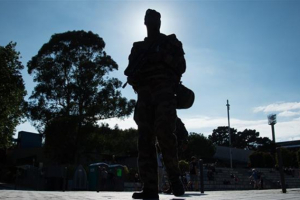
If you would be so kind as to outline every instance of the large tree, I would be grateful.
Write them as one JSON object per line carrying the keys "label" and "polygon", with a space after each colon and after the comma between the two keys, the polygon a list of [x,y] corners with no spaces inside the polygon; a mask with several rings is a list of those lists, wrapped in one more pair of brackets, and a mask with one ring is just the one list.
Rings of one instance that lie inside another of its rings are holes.
{"label": "large tree", "polygon": [[70,31],[68,32],[53,35],[48,43],[44,44],[37,54],[28,63],[28,74],[34,74],[34,80],[37,84],[30,98],[29,110],[31,118],[37,128],[42,132],[46,123],[57,117],[68,116],[77,116],[78,121],[82,126],[86,123],[96,124],[98,120],[116,117],[122,118],[131,114],[135,103],[134,99],[129,101],[125,98],[121,96],[120,88],[122,83],[116,78],[108,77],[108,73],[118,69],[118,65],[104,50],[105,44],[102,38],[92,32],[78,31]]}
{"label": "large tree", "polygon": [[251,149],[256,149],[258,144],[259,132],[256,132],[256,130],[246,129],[245,130],[241,132],[237,132],[236,136],[233,138],[236,140],[233,140],[233,147],[244,149],[244,148]]}
{"label": "large tree", "polygon": [[[237,132],[237,130],[232,128],[230,129],[231,137],[231,141],[232,147],[236,148],[245,149],[265,151],[270,151],[272,148],[272,142],[269,138],[263,137],[259,137],[260,133],[255,130],[247,129],[241,132]],[[214,129],[212,134],[208,138],[215,144],[221,146],[229,146],[229,138],[228,127],[226,126],[222,126],[215,129]]]}
{"label": "large tree", "polygon": [[5,149],[11,146],[15,128],[21,121],[24,116],[24,107],[26,104],[24,100],[26,93],[25,87],[22,76],[20,71],[24,68],[20,60],[20,53],[15,50],[16,43],[11,42],[4,47],[0,45],[0,149]]}
{"label": "large tree", "polygon": [[117,156],[136,156],[137,154],[137,146],[138,134],[137,130],[132,128],[123,130],[118,128],[117,124],[113,129],[108,128],[107,126],[103,124],[97,131],[101,134],[97,134],[98,145],[99,144],[98,148],[101,148],[101,151],[106,154],[113,154]]}
{"label": "large tree", "polygon": [[[47,123],[45,129],[44,134],[47,136],[44,148],[45,155],[49,160],[53,162],[62,164],[75,163],[80,151],[76,142],[75,134],[78,130],[78,123],[76,117],[58,117],[54,119]],[[82,134],[77,134],[80,135]]]}
{"label": "large tree", "polygon": [[191,132],[188,137],[188,144],[187,149],[183,152],[182,153],[183,156],[180,156],[182,160],[183,159],[190,160],[192,156],[196,156],[199,158],[205,159],[209,159],[213,157],[216,151],[215,147],[211,141],[202,134]]}
{"label": "large tree", "polygon": [[255,130],[247,129],[245,129],[245,130],[241,132],[237,132],[237,134],[233,137],[234,139],[232,145],[233,147],[237,148],[254,150],[258,150],[263,151],[270,152],[274,146],[274,145],[270,139],[266,137],[260,137],[260,133]]}
{"label": "large tree", "polygon": [[[109,77],[109,73],[118,69],[118,65],[104,50],[105,44],[102,38],[92,32],[78,31],[71,31],[63,33],[54,34],[49,41],[42,46],[37,55],[30,60],[27,65],[29,74],[34,74],[34,80],[37,84],[30,98],[28,107],[31,120],[40,133],[45,133],[45,151],[49,158],[61,163],[66,162],[80,162],[82,155],[90,149],[89,143],[94,136],[95,131],[92,129],[97,127],[97,123],[101,120],[114,117],[121,118],[128,116],[132,113],[135,104],[135,100],[128,100],[122,96],[120,90],[122,83],[116,78]],[[64,151],[68,160],[63,160],[63,156],[59,154]]]}
{"label": "large tree", "polygon": [[[217,129],[214,129],[212,135],[209,135],[208,138],[213,144],[221,146],[229,146],[229,138],[228,127],[226,126],[219,126],[221,127],[217,127]],[[236,129],[230,128],[231,138],[231,142],[235,140],[235,136],[237,131]]]}

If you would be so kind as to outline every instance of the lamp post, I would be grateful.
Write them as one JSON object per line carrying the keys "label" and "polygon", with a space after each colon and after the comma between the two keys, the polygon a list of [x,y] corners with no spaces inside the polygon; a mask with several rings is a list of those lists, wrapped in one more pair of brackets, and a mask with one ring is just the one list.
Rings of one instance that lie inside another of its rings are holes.
{"label": "lamp post", "polygon": [[232,147],[231,140],[230,125],[230,118],[229,113],[230,107],[228,99],[227,101],[227,105],[226,103],[227,108],[228,122],[228,127],[229,139],[229,143],[230,157],[230,166],[232,170],[232,152],[231,145]]}
{"label": "lamp post", "polygon": [[268,116],[268,124],[271,125],[272,133],[272,138],[274,145],[275,143],[275,135],[274,126],[277,122],[276,118],[276,114],[271,114],[269,115]]}

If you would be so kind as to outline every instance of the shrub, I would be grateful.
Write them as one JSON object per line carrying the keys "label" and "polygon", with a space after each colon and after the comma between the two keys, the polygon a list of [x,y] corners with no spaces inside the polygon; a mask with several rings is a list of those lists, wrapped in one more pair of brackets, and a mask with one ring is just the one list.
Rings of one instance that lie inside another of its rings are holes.
{"label": "shrub", "polygon": [[275,164],[273,156],[269,153],[263,153],[264,165],[264,167],[270,168],[274,167],[274,163]]}
{"label": "shrub", "polygon": [[184,160],[180,160],[179,163],[179,167],[182,173],[189,171],[189,163],[188,162]]}
{"label": "shrub", "polygon": [[274,165],[274,160],[271,154],[269,153],[254,151],[249,157],[251,165],[251,167],[273,167]]}
{"label": "shrub", "polygon": [[251,165],[251,167],[264,167],[264,163],[263,154],[262,152],[256,152],[256,151],[252,153],[249,157]]}
{"label": "shrub", "polygon": [[[285,148],[280,148],[281,150],[282,159],[283,167],[298,167],[297,158],[297,153],[293,151],[289,150]],[[278,154],[276,157],[276,162],[278,165]]]}

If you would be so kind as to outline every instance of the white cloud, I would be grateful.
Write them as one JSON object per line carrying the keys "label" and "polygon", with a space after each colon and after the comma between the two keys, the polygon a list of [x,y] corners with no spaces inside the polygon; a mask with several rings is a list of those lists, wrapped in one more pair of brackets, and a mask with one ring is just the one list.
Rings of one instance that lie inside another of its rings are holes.
{"label": "white cloud", "polygon": [[[283,122],[278,122],[275,126],[275,138],[277,142],[280,141],[286,141],[295,140],[300,137],[300,125],[299,127],[300,122],[300,118],[289,121]],[[252,124],[252,125],[245,123],[245,125],[237,127],[238,131],[241,131],[247,128],[248,129],[254,129],[258,132],[259,132],[261,137],[267,137],[271,139],[272,139],[272,137],[271,126],[269,126],[266,120],[264,123],[260,123],[260,121],[257,121],[257,124]]]}
{"label": "white cloud", "polygon": [[293,110],[300,110],[300,102],[287,102],[285,103],[276,103],[265,106],[262,106],[254,108],[254,112],[262,112],[266,113],[271,112],[283,112]]}
{"label": "white cloud", "polygon": [[[187,128],[189,132],[193,132],[202,133],[207,136],[211,134],[213,130],[220,126],[228,126],[228,119],[225,117],[222,118],[218,117],[214,118],[202,116],[196,116],[194,117],[185,119],[185,118],[182,119]],[[259,132],[260,132],[261,127],[269,127],[267,120],[245,120],[233,118],[231,118],[230,121],[230,127],[237,129],[237,131],[242,131],[246,129],[254,129]]]}
{"label": "white cloud", "polygon": [[[284,141],[295,140],[300,139],[300,117],[296,118],[294,117],[300,116],[300,102],[285,102],[281,103],[276,103],[265,106],[262,106],[254,108],[254,112],[275,113],[279,116],[282,117],[288,117],[291,119],[287,121],[278,121],[277,119],[277,123],[275,126],[275,133],[276,141]],[[259,125],[254,126],[261,134],[262,136],[266,136],[270,137],[271,131],[270,127],[265,125]]]}
{"label": "white cloud", "polygon": [[[227,126],[228,124],[227,118],[213,118],[205,116],[194,116],[196,117],[184,118],[182,119],[186,126],[189,132],[203,133],[206,136],[210,135],[214,129],[220,126]],[[275,126],[275,137],[276,141],[284,141],[295,140],[300,139],[300,117],[292,120],[284,122],[278,122]],[[242,131],[246,129],[253,129],[260,133],[260,137],[267,137],[272,139],[271,127],[268,124],[267,118],[266,120],[247,120],[231,118],[230,122],[230,126],[238,131]]]}
{"label": "white cloud", "polygon": [[[214,129],[220,126],[227,126],[228,124],[227,118],[218,117],[200,116],[192,116],[190,117],[183,117],[182,120],[186,127],[189,132],[203,133],[206,136],[210,135]],[[250,129],[255,130],[260,133],[260,137],[267,137],[272,139],[271,127],[268,124],[267,118],[266,120],[247,120],[232,118],[230,121],[230,126],[238,131],[242,131],[246,129]],[[300,139],[300,117],[289,121],[282,122],[278,122],[275,126],[275,133],[276,141],[286,141]],[[124,120],[114,118],[101,121],[101,122],[105,122],[109,124],[112,129],[117,123],[120,129],[124,129],[133,128],[137,128],[132,116]]]}
{"label": "white cloud", "polygon": [[213,118],[205,116],[194,116],[196,117],[188,118],[182,118],[183,121],[185,125],[188,129],[193,129],[210,128],[220,126],[227,126],[227,119],[225,118]]}
{"label": "white cloud", "polygon": [[300,111],[296,112],[290,111],[284,111],[280,113],[279,112],[278,116],[287,117],[292,117],[300,115]]}

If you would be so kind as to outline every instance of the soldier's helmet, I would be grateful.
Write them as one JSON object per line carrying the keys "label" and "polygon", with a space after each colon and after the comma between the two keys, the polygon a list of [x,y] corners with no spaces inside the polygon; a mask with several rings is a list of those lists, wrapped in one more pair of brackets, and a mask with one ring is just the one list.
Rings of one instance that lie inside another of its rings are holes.
{"label": "soldier's helmet", "polygon": [[148,27],[154,28],[158,28],[159,30],[161,23],[161,17],[160,13],[155,10],[151,9],[148,9],[146,12],[144,20],[144,24]]}

